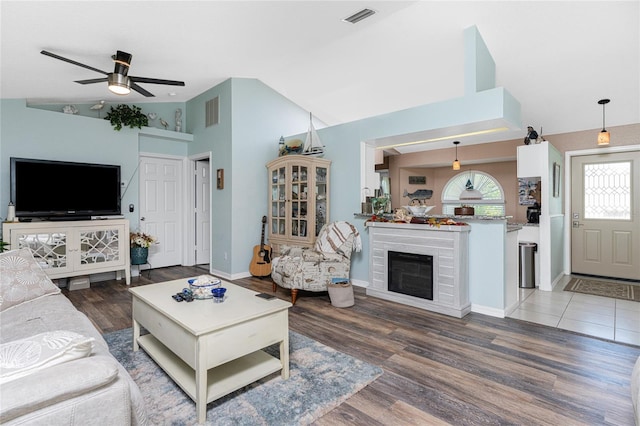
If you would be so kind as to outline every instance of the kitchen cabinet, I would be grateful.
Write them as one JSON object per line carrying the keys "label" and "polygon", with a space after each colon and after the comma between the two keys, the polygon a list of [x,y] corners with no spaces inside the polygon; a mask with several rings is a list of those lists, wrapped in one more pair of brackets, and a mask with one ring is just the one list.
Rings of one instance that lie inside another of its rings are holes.
{"label": "kitchen cabinet", "polygon": [[267,164],[268,174],[269,213],[268,217],[269,231],[269,242],[276,257],[280,253],[280,245],[290,245],[308,247],[313,245],[320,230],[329,220],[329,189],[331,160],[303,155],[289,155],[275,159]]}

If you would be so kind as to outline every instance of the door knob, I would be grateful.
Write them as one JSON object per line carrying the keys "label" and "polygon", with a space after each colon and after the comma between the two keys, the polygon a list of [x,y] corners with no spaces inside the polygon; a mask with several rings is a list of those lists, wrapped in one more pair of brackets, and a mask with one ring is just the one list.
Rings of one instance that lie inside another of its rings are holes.
{"label": "door knob", "polygon": [[145,217],[141,217],[140,220],[143,221],[145,220]]}

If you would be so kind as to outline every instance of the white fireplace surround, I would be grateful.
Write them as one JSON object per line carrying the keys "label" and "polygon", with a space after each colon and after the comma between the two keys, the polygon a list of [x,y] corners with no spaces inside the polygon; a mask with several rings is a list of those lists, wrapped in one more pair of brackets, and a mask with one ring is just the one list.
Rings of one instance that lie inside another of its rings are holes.
{"label": "white fireplace surround", "polygon": [[[471,306],[469,299],[468,270],[468,238],[469,226],[447,226],[435,227],[419,224],[399,224],[380,222],[369,222],[367,226],[370,238],[370,284],[366,291],[368,295],[460,318],[470,312]],[[388,251],[433,256],[433,301],[400,293],[388,291]]]}

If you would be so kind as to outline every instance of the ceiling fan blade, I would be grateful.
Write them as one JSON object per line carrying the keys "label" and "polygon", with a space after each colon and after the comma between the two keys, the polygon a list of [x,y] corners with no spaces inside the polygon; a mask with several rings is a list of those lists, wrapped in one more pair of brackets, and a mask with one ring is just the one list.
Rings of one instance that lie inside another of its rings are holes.
{"label": "ceiling fan blade", "polygon": [[132,81],[130,85],[131,89],[132,89],[146,97],[154,97],[154,95],[141,87]]}
{"label": "ceiling fan blade", "polygon": [[63,57],[44,50],[43,49],[40,53],[44,55],[49,56],[74,65],[94,71],[100,73],[107,75],[109,73],[98,69]]}
{"label": "ceiling fan blade", "polygon": [[82,84],[91,84],[96,83],[107,82],[108,80],[108,78],[97,78],[95,79],[90,79],[74,81],[77,83]]}
{"label": "ceiling fan blade", "polygon": [[129,76],[130,79],[135,82],[140,83],[162,84],[162,85],[185,86],[185,83],[182,81],[168,80],[151,78],[141,77]]}

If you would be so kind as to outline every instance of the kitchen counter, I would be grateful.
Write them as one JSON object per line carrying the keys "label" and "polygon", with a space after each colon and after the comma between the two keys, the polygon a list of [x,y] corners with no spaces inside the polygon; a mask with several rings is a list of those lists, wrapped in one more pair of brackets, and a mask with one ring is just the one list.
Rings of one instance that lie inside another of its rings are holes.
{"label": "kitchen counter", "polygon": [[[513,218],[513,216],[493,216],[471,215],[428,215],[424,216],[427,218],[444,219],[449,218],[453,219],[457,221],[478,220],[491,221],[504,220],[508,220]],[[354,213],[354,218],[370,219],[373,215],[370,214]],[[384,213],[382,217],[389,220],[393,220],[393,214]],[[532,225],[538,225],[536,224],[529,224]]]}

